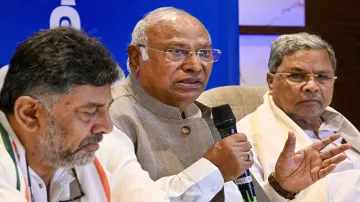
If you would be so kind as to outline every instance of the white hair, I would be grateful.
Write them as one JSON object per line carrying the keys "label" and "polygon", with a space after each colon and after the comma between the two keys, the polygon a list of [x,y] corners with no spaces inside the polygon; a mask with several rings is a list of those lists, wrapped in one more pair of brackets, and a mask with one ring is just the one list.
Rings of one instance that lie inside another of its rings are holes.
{"label": "white hair", "polygon": [[[175,15],[183,14],[192,16],[192,15],[185,11],[181,9],[179,9],[172,7],[163,7],[152,11],[145,15],[136,25],[132,33],[132,37],[131,44],[134,45],[140,45],[147,46],[148,35],[147,37],[146,32],[148,30],[159,22],[173,19]],[[142,58],[144,61],[148,60],[148,56],[147,51],[145,47],[140,47],[141,54]],[[132,71],[131,70],[129,62],[129,57],[127,60],[127,68],[130,73]],[[205,29],[209,37],[210,42],[211,42],[211,38],[208,32],[205,27]]]}
{"label": "white hair", "polygon": [[279,37],[274,41],[272,42],[270,55],[268,63],[269,70],[271,73],[275,73],[280,65],[282,61],[282,57],[293,53],[299,51],[303,50],[324,49],[328,52],[334,72],[336,69],[336,59],[334,50],[330,44],[324,40],[319,36],[303,32],[302,33],[290,34],[283,35]]}

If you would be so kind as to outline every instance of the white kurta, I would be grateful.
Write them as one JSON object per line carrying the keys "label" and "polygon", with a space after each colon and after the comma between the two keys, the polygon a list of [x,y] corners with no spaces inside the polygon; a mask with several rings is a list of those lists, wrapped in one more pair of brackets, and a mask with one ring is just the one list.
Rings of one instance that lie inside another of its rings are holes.
{"label": "white kurta", "polygon": [[[280,109],[274,103],[271,96],[267,93],[264,97],[265,102],[253,113],[240,120],[237,124],[238,131],[247,134],[249,141],[253,144],[254,158],[255,162],[251,169],[250,169],[256,179],[261,183],[271,200],[279,202],[286,200],[277,194],[268,183],[267,179],[269,174],[274,171],[276,161],[283,147],[286,140],[288,131],[293,131],[297,138],[296,151],[303,149],[307,146],[319,140],[312,131],[304,131],[298,126]],[[331,202],[344,201],[360,201],[360,170],[359,166],[360,160],[359,150],[360,146],[360,133],[346,118],[329,106],[321,116],[324,122],[320,128],[319,135],[322,139],[327,137],[335,132],[339,132],[344,139],[354,147],[351,150],[346,152],[348,159],[338,165],[334,171],[326,177],[300,193],[298,197],[293,201],[309,202],[314,201],[327,201]],[[325,150],[340,144],[341,140],[337,140],[334,144],[329,145]]]}
{"label": "white kurta", "polygon": [[[105,180],[100,178],[99,172],[94,162],[84,166],[79,166],[75,167],[80,183],[84,190],[85,196],[78,201],[87,202],[104,202],[108,201],[104,190],[104,184],[107,184],[110,189],[110,197],[112,202],[134,202],[145,201],[164,202],[169,201],[166,195],[155,182],[151,180],[147,172],[141,169],[140,165],[137,161],[134,153],[128,146],[125,139],[124,142],[105,136],[100,145],[117,144],[116,153],[112,153],[115,158],[105,159],[101,156],[113,152],[109,148],[100,146],[100,148],[97,152],[97,158],[100,162],[100,166],[105,175]],[[20,192],[16,187],[16,173],[15,166],[0,137],[0,202],[29,202],[30,190],[28,183],[27,167],[25,159],[25,151],[22,145],[14,133],[3,113],[0,112],[0,119],[1,123],[9,134],[11,142],[16,145],[16,158],[20,181]],[[56,171],[50,183],[50,196],[47,196],[46,186],[40,177],[29,167],[29,174],[31,182],[31,191],[36,202],[47,202],[47,198],[52,202],[57,202],[60,200],[67,200],[71,198],[70,193],[70,183],[75,179],[71,170],[61,168]],[[124,138],[128,137],[123,134]]]}

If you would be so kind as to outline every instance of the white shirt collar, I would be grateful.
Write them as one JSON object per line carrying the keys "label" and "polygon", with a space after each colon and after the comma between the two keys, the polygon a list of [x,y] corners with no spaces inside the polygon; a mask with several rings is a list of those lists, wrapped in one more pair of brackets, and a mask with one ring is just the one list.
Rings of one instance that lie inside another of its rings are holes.
{"label": "white shirt collar", "polygon": [[[3,112],[0,112],[0,122],[8,133],[10,139],[15,143],[16,147],[16,151],[14,151],[18,165],[20,168],[27,186],[29,181],[27,171],[27,164],[25,156],[26,152],[24,147],[13,130],[6,116]],[[57,198],[62,191],[63,193],[63,188],[68,185],[75,179],[71,170],[60,168],[55,172],[50,184],[50,192],[51,198]],[[47,196],[46,186],[42,179],[29,166],[29,174],[31,182],[31,189],[34,196],[36,201],[46,201],[48,197]],[[69,190],[68,192],[69,196],[70,196]],[[41,199],[37,200],[36,199]]]}
{"label": "white shirt collar", "polygon": [[[323,139],[328,137],[338,131],[341,127],[344,121],[344,116],[338,112],[325,109],[321,116],[323,122],[319,128],[318,135],[320,137],[317,137],[313,131],[308,130],[304,130],[304,131],[310,138],[319,139],[317,138]],[[339,138],[336,142],[341,142],[342,138]]]}

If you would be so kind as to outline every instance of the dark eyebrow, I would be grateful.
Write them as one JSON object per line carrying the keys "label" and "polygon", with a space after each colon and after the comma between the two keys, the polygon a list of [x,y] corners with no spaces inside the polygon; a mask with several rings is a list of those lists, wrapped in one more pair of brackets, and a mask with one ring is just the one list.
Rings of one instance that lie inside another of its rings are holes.
{"label": "dark eyebrow", "polygon": [[[102,107],[106,104],[94,102],[89,101],[91,102],[89,102],[81,107],[89,108],[96,107],[99,108],[97,107]],[[110,107],[111,105],[114,101],[114,99],[112,99],[109,104]]]}
{"label": "dark eyebrow", "polygon": [[330,72],[325,70],[322,70],[315,72],[315,74],[319,74],[323,73],[330,74],[335,74],[335,72]]}
{"label": "dark eyebrow", "polygon": [[108,107],[109,109],[114,101],[114,99],[112,99],[109,104]]}
{"label": "dark eyebrow", "polygon": [[[292,72],[296,72],[294,73],[298,72],[301,73],[299,72],[304,73],[310,73],[298,67],[294,67],[289,70],[287,71]],[[316,74],[323,73],[330,74],[334,72],[330,72],[326,70],[322,70],[314,72]]]}
{"label": "dark eyebrow", "polygon": [[293,67],[288,71],[293,72],[306,72],[306,71],[298,67]]}

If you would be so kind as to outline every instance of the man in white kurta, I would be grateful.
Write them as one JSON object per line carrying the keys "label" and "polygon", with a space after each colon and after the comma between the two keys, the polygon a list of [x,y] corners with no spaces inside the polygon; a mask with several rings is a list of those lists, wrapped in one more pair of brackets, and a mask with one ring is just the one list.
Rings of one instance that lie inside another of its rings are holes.
{"label": "man in white kurta", "polygon": [[[131,146],[131,141],[126,135],[114,128],[115,132],[119,135],[116,139],[109,136],[104,136],[96,155],[96,160],[89,164],[84,166],[76,166],[77,175],[85,194],[81,201],[88,202],[102,202],[108,201],[105,194],[105,188],[110,188],[111,201],[115,202],[162,201],[169,201],[166,196],[154,182],[150,178],[147,172],[145,172],[137,161],[135,154]],[[13,160],[7,151],[2,138],[0,138],[0,202],[8,202],[12,201],[17,202],[31,202],[31,198],[28,185],[27,172],[25,156],[26,153],[23,146],[11,128],[3,113],[0,113],[0,122],[6,130],[13,147],[9,148],[16,148],[16,161],[17,169],[15,168]],[[52,201],[57,202],[61,200],[68,199],[80,194],[80,192],[74,193],[69,191],[72,183],[77,188],[76,180],[71,170],[60,168],[55,172],[55,179],[51,181],[50,187],[54,187],[51,191],[51,195],[47,196],[46,189],[44,183],[38,175],[29,167],[32,192],[35,201]],[[20,191],[16,189],[16,181],[18,177],[20,180]],[[101,178],[99,174],[105,174],[107,178]],[[105,155],[108,161],[103,161]],[[117,139],[122,137],[122,142]],[[114,154],[113,148],[117,148]]]}
{"label": "man in white kurta", "polygon": [[[118,138],[114,139],[103,134],[111,132],[113,127],[108,114],[108,109],[112,101],[111,86],[119,77],[119,69],[100,42],[95,39],[89,37],[81,31],[70,28],[58,28],[49,30],[40,31],[19,45],[8,67],[1,68],[0,119],[0,202],[49,202],[67,201],[100,202],[117,201],[121,202],[156,201],[169,201],[166,195],[150,178],[147,172],[143,171],[137,161],[129,138],[121,132],[117,130]],[[106,161],[103,156],[107,157]]]}
{"label": "man in white kurta", "polygon": [[336,63],[334,52],[330,45],[317,36],[301,33],[302,34],[286,35],[282,36],[273,42],[269,65],[270,72],[267,77],[269,92],[264,95],[264,103],[253,113],[240,120],[237,124],[237,128],[248,136],[249,140],[253,144],[255,153],[255,162],[251,170],[256,179],[260,182],[270,198],[274,201],[285,201],[269,184],[268,177],[271,173],[278,172],[275,164],[290,131],[296,135],[296,150],[304,149],[318,140],[326,138],[337,132],[342,136],[333,143],[327,146],[324,150],[336,147],[346,142],[352,146],[351,150],[345,151],[346,159],[342,162],[326,177],[304,190],[286,190],[290,192],[300,192],[294,201],[319,201],[323,202],[352,201],[360,201],[360,152],[360,132],[344,116],[329,106],[332,98],[335,77]]}

